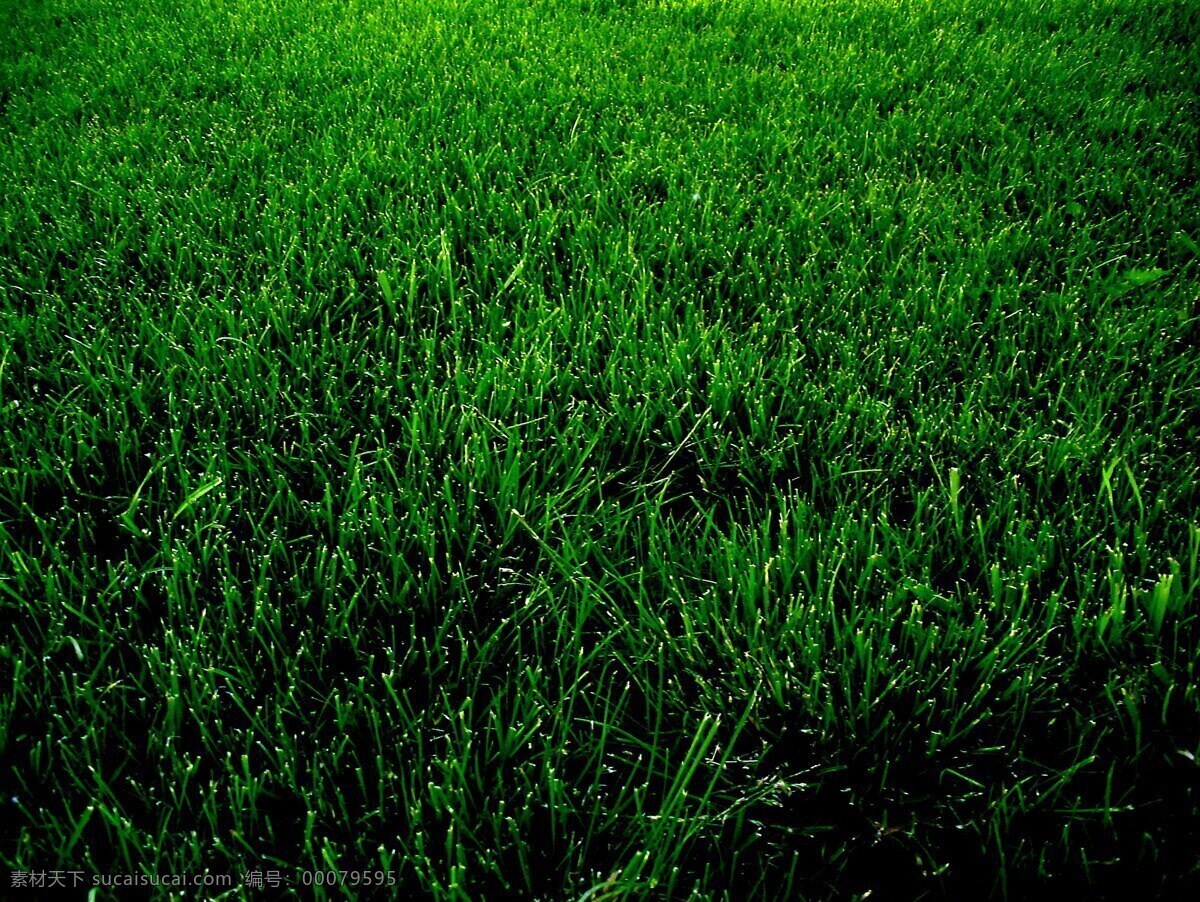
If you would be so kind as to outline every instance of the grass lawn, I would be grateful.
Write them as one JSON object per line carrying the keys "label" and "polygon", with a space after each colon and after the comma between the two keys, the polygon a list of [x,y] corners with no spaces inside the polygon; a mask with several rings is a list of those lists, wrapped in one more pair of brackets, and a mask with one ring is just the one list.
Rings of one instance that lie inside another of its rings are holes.
{"label": "grass lawn", "polygon": [[[209,887],[141,889],[159,897],[258,898],[245,876],[278,870],[294,897],[572,900],[995,897],[1156,897],[1200,887],[1200,1],[1153,0],[0,0],[0,868],[0,895],[35,899],[18,872],[191,876]],[[136,897],[106,884],[95,899]]]}

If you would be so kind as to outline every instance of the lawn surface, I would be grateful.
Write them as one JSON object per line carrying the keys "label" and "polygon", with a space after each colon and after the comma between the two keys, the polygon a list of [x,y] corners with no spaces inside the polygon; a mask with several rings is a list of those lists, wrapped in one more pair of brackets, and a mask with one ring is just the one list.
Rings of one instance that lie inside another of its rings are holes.
{"label": "lawn surface", "polygon": [[0,865],[7,870],[233,875],[278,868],[303,898],[302,869],[391,870],[394,887],[322,890],[332,898],[399,894],[441,899],[808,898],[1022,897],[1035,885],[1101,897],[1136,879],[1140,899],[1181,890],[1200,878],[1200,236],[1200,2],[1162,0],[0,0]]}

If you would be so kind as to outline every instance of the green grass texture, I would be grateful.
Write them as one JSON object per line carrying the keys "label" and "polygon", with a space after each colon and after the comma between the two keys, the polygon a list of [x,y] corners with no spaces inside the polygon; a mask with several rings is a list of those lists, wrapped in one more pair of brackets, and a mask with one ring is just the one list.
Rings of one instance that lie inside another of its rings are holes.
{"label": "green grass texture", "polygon": [[[1200,880],[1200,2],[1162,0],[0,0],[0,864],[4,869],[218,875],[279,868],[289,897],[484,900],[1025,898],[1047,888],[1059,898],[1178,898]],[[295,875],[315,869],[392,871],[393,886],[302,886]],[[238,884],[208,898],[262,897]]]}

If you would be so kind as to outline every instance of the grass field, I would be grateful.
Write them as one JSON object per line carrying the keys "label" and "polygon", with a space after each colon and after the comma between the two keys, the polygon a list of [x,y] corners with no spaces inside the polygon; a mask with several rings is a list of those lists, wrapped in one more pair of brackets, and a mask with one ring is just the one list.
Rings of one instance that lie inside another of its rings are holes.
{"label": "grass field", "polygon": [[[1024,897],[1036,889],[1147,899],[1200,884],[1200,3],[1173,0],[0,0],[0,822],[1,896],[12,871],[224,875],[279,869],[296,896],[571,899]],[[346,887],[305,887],[304,870],[345,869]],[[177,892],[232,899],[261,893],[237,887]]]}

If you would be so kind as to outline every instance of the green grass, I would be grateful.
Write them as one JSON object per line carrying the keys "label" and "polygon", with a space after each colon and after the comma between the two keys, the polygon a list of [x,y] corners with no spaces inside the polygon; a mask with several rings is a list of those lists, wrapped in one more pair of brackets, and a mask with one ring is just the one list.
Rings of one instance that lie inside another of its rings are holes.
{"label": "green grass", "polygon": [[239,875],[254,868],[394,870],[397,893],[440,899],[790,898],[1026,896],[1035,887],[1102,897],[1135,880],[1142,899],[1200,882],[1200,3],[1164,0],[0,0],[0,765],[0,864],[6,869]]}

